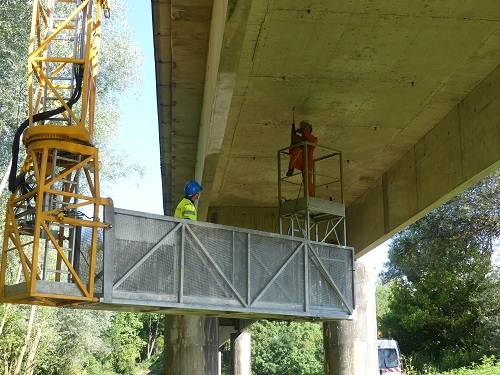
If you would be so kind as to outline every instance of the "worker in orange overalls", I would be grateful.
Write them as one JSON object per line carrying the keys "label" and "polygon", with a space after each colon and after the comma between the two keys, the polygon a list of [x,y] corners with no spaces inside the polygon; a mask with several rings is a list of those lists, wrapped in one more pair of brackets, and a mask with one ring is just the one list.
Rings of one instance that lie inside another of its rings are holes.
{"label": "worker in orange overalls", "polygon": [[294,168],[302,172],[302,180],[304,187],[304,197],[306,193],[305,185],[306,181],[305,175],[306,171],[306,167],[304,161],[304,148],[307,148],[307,164],[308,176],[307,180],[309,193],[309,196],[314,196],[313,172],[314,166],[314,159],[313,155],[315,147],[310,145],[291,147],[305,141],[317,144],[318,139],[312,133],[312,126],[308,121],[304,120],[299,123],[299,129],[295,130],[295,123],[292,123],[291,138],[291,146],[289,150],[290,156],[289,167],[286,175],[289,177],[293,175]]}

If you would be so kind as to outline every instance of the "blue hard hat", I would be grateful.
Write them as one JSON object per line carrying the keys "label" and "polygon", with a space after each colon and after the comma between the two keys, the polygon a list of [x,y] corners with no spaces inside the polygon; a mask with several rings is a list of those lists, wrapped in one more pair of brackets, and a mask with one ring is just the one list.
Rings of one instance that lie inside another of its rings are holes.
{"label": "blue hard hat", "polygon": [[187,196],[191,196],[199,192],[203,189],[199,183],[193,180],[191,180],[185,184],[184,191]]}

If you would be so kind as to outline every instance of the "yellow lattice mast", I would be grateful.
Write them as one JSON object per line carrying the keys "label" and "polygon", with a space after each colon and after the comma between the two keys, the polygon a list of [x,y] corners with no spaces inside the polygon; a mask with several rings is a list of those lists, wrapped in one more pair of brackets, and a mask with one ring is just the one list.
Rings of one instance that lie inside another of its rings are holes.
{"label": "yellow lattice mast", "polygon": [[[102,205],[109,204],[109,199],[100,198],[98,149],[93,145],[94,112],[101,16],[109,13],[107,0],[34,0],[28,63],[29,117],[19,128],[13,144],[13,162],[9,179],[9,188],[12,193],[7,206],[0,279],[0,298],[2,302],[57,306],[96,301],[95,290],[96,258],[102,250],[101,242],[103,230],[107,225],[100,220]],[[17,164],[21,134],[26,150],[25,162],[18,173]]]}

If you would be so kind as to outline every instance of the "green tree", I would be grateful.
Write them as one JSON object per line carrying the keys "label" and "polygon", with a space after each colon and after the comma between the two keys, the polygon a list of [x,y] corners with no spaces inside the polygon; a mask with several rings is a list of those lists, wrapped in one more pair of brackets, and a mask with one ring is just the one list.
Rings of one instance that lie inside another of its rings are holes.
{"label": "green tree", "polygon": [[252,339],[251,353],[252,357],[252,374],[259,375],[314,375],[323,374],[323,352],[322,325],[311,323],[303,323],[283,321],[271,322],[264,319],[253,324],[249,329]]}
{"label": "green tree", "polygon": [[70,375],[81,371],[89,360],[89,356],[103,358],[111,352],[111,347],[104,342],[102,333],[111,326],[113,314],[109,312],[41,307],[39,311],[39,315],[36,322],[35,328],[44,333],[37,352],[35,365],[36,373]]}
{"label": "green tree", "polygon": [[[119,332],[118,328],[110,329],[112,313],[63,309],[37,308],[31,320],[31,306],[0,305],[0,374],[11,374],[15,371],[17,358],[22,358],[20,365],[21,373],[66,374],[80,373],[85,367],[104,368],[102,364],[110,356],[112,343],[119,353],[129,352],[135,356],[135,349],[128,348],[126,338],[130,340],[131,336],[126,332],[121,346],[119,338],[108,335],[106,343],[100,332]],[[129,160],[133,160],[126,152],[117,148],[113,141],[119,131],[121,113],[118,104],[119,97],[129,94],[138,84],[143,59],[138,45],[133,41],[122,1],[114,0],[112,4],[112,17],[102,21],[103,29],[97,83],[97,94],[94,141],[100,150],[100,158],[103,162],[101,173],[102,196],[121,178],[130,178],[130,174],[140,172],[139,166]],[[27,117],[27,63],[33,0],[2,0],[0,4],[0,119],[0,180],[7,170],[14,132]],[[0,200],[0,221],[4,224],[5,202],[8,194],[2,194]],[[8,280],[16,280],[18,269],[8,270]],[[142,348],[139,340],[136,347]],[[93,373],[104,373],[97,370]]]}
{"label": "green tree", "polygon": [[104,334],[112,350],[108,357],[114,368],[119,374],[132,374],[133,369],[136,362],[140,357],[140,353],[146,342],[140,338],[139,333],[143,326],[137,314],[119,312],[114,317],[112,325],[109,330]]}
{"label": "green tree", "polygon": [[163,340],[164,322],[165,320],[163,315],[159,314],[142,313],[137,315],[141,322],[142,326],[139,333],[140,338],[146,343],[141,353],[141,358],[148,360],[159,350],[159,351],[163,350]]}
{"label": "green tree", "polygon": [[2,366],[0,366],[0,373],[5,374],[13,373],[18,358],[25,341],[27,328],[30,315],[30,308],[26,306],[12,306],[2,305],[0,309],[2,316],[2,320],[4,323],[0,337],[0,353],[2,353],[2,357],[0,359],[2,362]]}
{"label": "green tree", "polygon": [[[488,295],[498,295],[498,271],[493,267],[492,256],[495,248],[494,244],[500,234],[500,174],[497,172],[403,230],[394,237],[389,247],[389,262],[382,277],[385,282],[390,282],[389,310],[381,318],[382,331],[390,331],[399,342],[403,352],[430,356],[441,362],[450,352],[477,352],[484,348],[484,344],[491,336],[491,332],[487,329],[488,323],[498,321],[499,302],[488,299]],[[490,350],[498,350],[498,342]]]}
{"label": "green tree", "polygon": [[[0,1],[0,123],[0,181],[8,171],[9,162],[11,158],[11,143],[17,126],[25,119],[27,111],[27,82],[26,77],[27,67],[28,39],[31,23],[31,1],[26,0]],[[0,193],[0,221],[4,223],[5,212],[4,208],[8,196]]]}
{"label": "green tree", "polygon": [[378,278],[376,286],[376,311],[377,321],[379,321],[382,316],[389,310],[389,302],[390,288],[390,284],[386,283],[385,284]]}
{"label": "green tree", "polygon": [[482,341],[483,347],[483,351],[486,353],[490,353],[494,355],[498,358],[500,357],[500,319],[499,315],[500,307],[500,271],[497,267],[491,276],[492,282],[492,287],[487,290],[480,299],[480,303],[484,306],[484,311],[485,311],[482,323],[484,324],[485,330],[487,333]]}
{"label": "green tree", "polygon": [[[141,71],[144,58],[138,45],[132,38],[133,32],[127,23],[126,8],[121,0],[112,1],[112,15],[110,19],[102,18],[102,40],[99,52],[99,67],[97,81],[97,97],[95,115],[94,141],[100,151],[100,160],[104,163],[101,172],[101,181],[104,191],[111,190],[111,183],[115,183],[125,176],[133,174],[140,176],[143,168],[133,161],[126,150],[118,148],[113,142],[120,130],[121,114],[118,103],[120,97],[140,94],[136,89],[141,83]],[[10,159],[13,136],[18,127],[27,117],[28,100],[27,75],[27,64],[33,0],[7,0],[0,2],[0,78],[2,82],[0,86],[0,132],[1,136],[0,147],[0,180],[7,170]],[[7,195],[3,195],[0,213],[4,214],[4,206]],[[21,156],[19,166],[23,161]]]}
{"label": "green tree", "polygon": [[[115,189],[121,178],[130,178],[135,175],[141,177],[143,173],[143,167],[134,161],[127,150],[117,147],[114,141],[119,133],[122,114],[119,108],[119,99],[124,96],[131,96],[136,97],[140,95],[136,88],[140,86],[142,80],[141,75],[144,58],[140,47],[133,39],[133,33],[127,22],[127,9],[122,0],[115,0],[111,1],[112,11],[110,19],[103,18],[102,27],[102,42],[100,47],[95,120],[94,141],[99,149],[100,159],[103,164],[100,174],[103,196],[108,194]],[[136,130],[140,132],[140,126]]]}

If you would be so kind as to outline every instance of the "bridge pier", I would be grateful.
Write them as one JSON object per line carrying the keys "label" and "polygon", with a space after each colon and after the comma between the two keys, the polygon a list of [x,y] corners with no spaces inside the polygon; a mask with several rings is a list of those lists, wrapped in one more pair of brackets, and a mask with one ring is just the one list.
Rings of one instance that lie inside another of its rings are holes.
{"label": "bridge pier", "polygon": [[377,344],[377,330],[375,296],[375,278],[372,271],[365,265],[357,260],[355,264],[356,272],[356,281],[355,285],[357,301],[353,320],[342,320],[323,322],[324,364],[325,375],[357,375],[376,374],[378,367]]}
{"label": "bridge pier", "polygon": [[166,316],[165,321],[164,367],[163,372],[164,375],[192,375],[196,374],[205,375],[219,375],[218,352],[218,318],[210,317],[175,315],[170,316]]}
{"label": "bridge pier", "polygon": [[240,332],[231,334],[231,366],[230,375],[250,375],[251,369],[251,334],[247,332]]}

